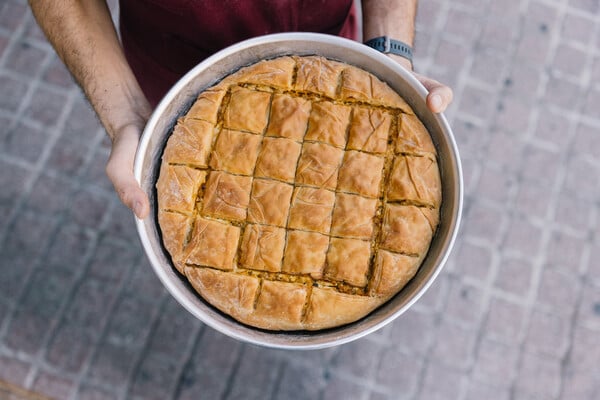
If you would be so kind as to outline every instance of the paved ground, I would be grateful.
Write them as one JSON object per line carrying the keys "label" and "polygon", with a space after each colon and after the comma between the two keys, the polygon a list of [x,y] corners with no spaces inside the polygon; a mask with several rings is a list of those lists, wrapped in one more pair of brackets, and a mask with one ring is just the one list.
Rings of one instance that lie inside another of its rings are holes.
{"label": "paved ground", "polygon": [[130,214],[119,203],[103,173],[109,143],[90,109],[34,23],[24,0],[1,0],[0,9],[0,379],[57,399],[347,399],[368,400],[399,399],[447,400],[600,399],[600,95],[600,2],[596,0],[422,0],[419,11],[416,68],[454,86],[456,99],[448,113],[462,153],[466,187],[465,221],[451,261],[426,296],[393,324],[357,342],[323,351],[293,352],[267,350],[235,342],[196,321],[167,295],[152,273],[139,244]]}

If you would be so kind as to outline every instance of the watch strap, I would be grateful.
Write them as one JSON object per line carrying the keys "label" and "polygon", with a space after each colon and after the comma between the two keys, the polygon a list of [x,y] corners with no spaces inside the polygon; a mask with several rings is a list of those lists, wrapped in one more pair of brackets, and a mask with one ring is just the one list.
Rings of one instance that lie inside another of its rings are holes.
{"label": "watch strap", "polygon": [[388,36],[383,36],[368,40],[364,44],[385,54],[393,54],[401,56],[411,61],[413,57],[412,48],[407,44],[401,41],[389,38]]}

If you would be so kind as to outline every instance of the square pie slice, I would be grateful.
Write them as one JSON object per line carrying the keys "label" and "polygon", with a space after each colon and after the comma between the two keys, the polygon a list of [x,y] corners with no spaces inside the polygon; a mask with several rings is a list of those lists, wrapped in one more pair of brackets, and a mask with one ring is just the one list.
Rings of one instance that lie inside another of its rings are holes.
{"label": "square pie slice", "polygon": [[435,160],[428,157],[398,156],[394,162],[388,189],[388,201],[394,201],[403,200],[424,205],[431,208],[439,208],[441,201],[441,183],[439,169]]}
{"label": "square pie slice", "polygon": [[338,173],[344,154],[344,150],[322,143],[314,143],[309,142],[304,143],[302,153],[299,160],[296,173],[296,183],[331,189],[336,189],[338,178]]}
{"label": "square pie slice", "polygon": [[319,189],[307,187],[297,187],[294,191],[291,202],[290,213],[288,227],[292,229],[298,229],[319,232],[324,234],[328,234],[330,230],[333,208],[336,195],[332,192],[324,189]]}
{"label": "square pie slice", "polygon": [[376,199],[366,198],[358,195],[342,193],[337,193],[335,205],[333,213],[332,222],[331,234],[337,236],[370,240],[372,236],[375,222],[375,217],[378,203]]}
{"label": "square pie slice", "polygon": [[329,243],[328,236],[313,232],[295,231],[288,231],[287,240],[282,270],[290,274],[309,275],[317,279],[321,278],[323,274],[323,269],[325,265],[326,255]]}
{"label": "square pie slice", "polygon": [[294,97],[284,94],[274,94],[273,101],[271,107],[271,112],[269,124],[266,132],[266,136],[283,137],[298,141],[302,141],[307,129],[311,106],[311,102],[307,99],[299,97]]}
{"label": "square pie slice", "polygon": [[170,145],[166,147],[163,157],[164,162],[182,164],[187,164],[205,168],[208,164],[208,159],[211,152],[212,145],[216,132],[214,125],[208,122],[200,120],[187,119],[181,121],[175,126],[174,131],[169,141]]}
{"label": "square pie slice", "polygon": [[193,265],[210,267],[225,270],[232,270],[240,234],[240,228],[224,223],[199,217],[197,217],[195,221],[194,227],[191,238],[186,249],[188,254],[186,262]]}
{"label": "square pie slice", "polygon": [[205,215],[223,218],[236,221],[242,221],[246,219],[252,182],[252,177],[234,175],[218,171],[212,171],[209,175],[206,184],[202,212]]}
{"label": "square pie slice", "polygon": [[339,191],[354,193],[370,197],[378,197],[379,193],[385,159],[381,157],[365,153],[354,151],[347,151],[339,173],[338,188]]}
{"label": "square pie slice", "polygon": [[301,144],[289,139],[265,137],[263,140],[262,148],[258,158],[255,170],[255,176],[270,178],[292,183],[294,179],[297,162],[301,149]]}
{"label": "square pie slice", "polygon": [[259,149],[262,140],[261,136],[227,129],[223,129],[218,136],[211,158],[210,167],[216,170],[221,170],[235,174],[252,175],[255,167]]}
{"label": "square pie slice", "polygon": [[286,233],[284,229],[268,226],[251,224],[246,226],[241,244],[240,261],[241,266],[251,269],[277,272],[281,270]]}
{"label": "square pie slice", "polygon": [[309,118],[308,129],[305,136],[305,140],[313,141],[317,141],[330,144],[344,149],[347,140],[346,135],[347,128],[350,122],[350,116],[351,108],[348,106],[335,104],[328,102],[319,102],[313,104],[312,110]]}
{"label": "square pie slice", "polygon": [[282,227],[286,226],[289,213],[290,203],[293,191],[293,186],[289,184],[268,179],[254,178],[253,185],[248,212],[248,221],[257,223]]}
{"label": "square pie slice", "polygon": [[227,107],[224,114],[223,127],[230,129],[250,132],[259,134],[263,132],[266,127],[268,118],[268,113],[271,97],[270,93],[256,91],[242,87],[235,87],[231,89],[231,96]]}

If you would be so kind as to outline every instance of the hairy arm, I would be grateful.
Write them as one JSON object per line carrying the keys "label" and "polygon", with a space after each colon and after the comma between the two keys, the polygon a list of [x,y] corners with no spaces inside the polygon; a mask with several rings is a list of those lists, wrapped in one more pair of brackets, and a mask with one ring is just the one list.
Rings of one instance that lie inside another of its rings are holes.
{"label": "hairy arm", "polygon": [[[375,37],[386,36],[403,42],[413,47],[414,43],[415,22],[418,0],[362,0],[363,26],[363,40],[366,41]],[[427,102],[430,109],[435,112],[443,112],[452,100],[452,89],[430,78],[414,73],[417,78],[429,91]],[[400,56],[389,54],[390,57],[409,70],[413,69],[412,62]]]}
{"label": "hairy arm", "polygon": [[86,95],[113,143],[111,154],[106,171],[122,201],[134,211],[138,217],[145,217],[149,210],[147,197],[139,187],[133,175],[133,162],[139,137],[151,110],[126,60],[105,0],[54,0],[50,1],[30,0],[30,6],[37,21],[56,51]]}

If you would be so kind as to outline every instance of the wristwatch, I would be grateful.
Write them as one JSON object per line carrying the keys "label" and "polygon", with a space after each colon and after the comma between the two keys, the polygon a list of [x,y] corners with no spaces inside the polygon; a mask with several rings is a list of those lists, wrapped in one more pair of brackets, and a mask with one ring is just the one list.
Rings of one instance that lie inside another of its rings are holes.
{"label": "wristwatch", "polygon": [[387,36],[383,36],[368,40],[364,44],[385,54],[393,54],[401,56],[411,61],[413,57],[412,48],[407,44],[401,41],[391,39]]}

